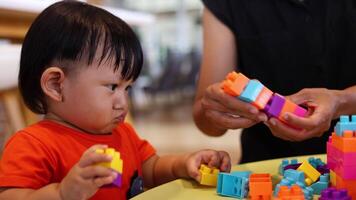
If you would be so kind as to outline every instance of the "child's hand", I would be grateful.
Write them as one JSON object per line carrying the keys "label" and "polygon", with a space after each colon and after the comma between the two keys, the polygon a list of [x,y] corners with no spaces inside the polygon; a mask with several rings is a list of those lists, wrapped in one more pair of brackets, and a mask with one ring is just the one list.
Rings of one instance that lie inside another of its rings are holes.
{"label": "child's hand", "polygon": [[199,168],[201,164],[205,164],[209,166],[209,167],[213,167],[217,168],[221,171],[226,172],[230,172],[231,166],[231,161],[230,157],[227,152],[223,151],[207,150],[202,150],[192,154],[187,158],[186,163],[186,167],[188,175],[193,178],[197,181],[199,182],[201,178],[201,175],[199,171]]}
{"label": "child's hand", "polygon": [[84,200],[88,199],[95,194],[100,187],[104,185],[109,184],[113,182],[118,175],[110,169],[105,167],[94,165],[99,162],[109,162],[113,159],[108,155],[95,153],[95,149],[102,149],[107,148],[107,145],[94,145],[84,152],[81,158],[77,164],[75,164],[62,181],[59,186],[59,191],[61,199],[70,200]]}

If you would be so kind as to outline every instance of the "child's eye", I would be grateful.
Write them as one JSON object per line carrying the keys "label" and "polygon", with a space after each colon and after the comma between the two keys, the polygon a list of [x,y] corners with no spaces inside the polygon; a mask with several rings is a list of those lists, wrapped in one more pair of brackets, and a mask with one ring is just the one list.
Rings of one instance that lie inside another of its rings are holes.
{"label": "child's eye", "polygon": [[115,84],[109,84],[108,87],[110,90],[114,91],[117,87],[119,85]]}
{"label": "child's eye", "polygon": [[132,87],[131,86],[132,85],[127,86],[125,89],[126,91],[130,91]]}

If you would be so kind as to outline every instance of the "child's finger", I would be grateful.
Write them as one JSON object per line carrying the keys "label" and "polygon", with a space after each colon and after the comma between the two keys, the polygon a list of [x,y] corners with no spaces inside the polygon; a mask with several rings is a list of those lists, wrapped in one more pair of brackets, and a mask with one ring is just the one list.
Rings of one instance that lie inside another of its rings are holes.
{"label": "child's finger", "polygon": [[220,170],[224,172],[230,172],[231,168],[231,159],[228,153],[224,151],[220,151],[218,152],[221,159]]}
{"label": "child's finger", "polygon": [[93,179],[94,185],[99,188],[103,186],[111,183],[116,179],[117,175],[117,173],[113,172],[112,173],[110,176],[100,177],[98,177]]}
{"label": "child's finger", "polygon": [[102,144],[98,144],[94,145],[89,148],[83,153],[82,157],[89,154],[93,153],[98,149],[104,149],[108,148],[108,145]]}
{"label": "child's finger", "polygon": [[204,159],[210,168],[211,167],[215,167],[220,166],[221,159],[218,153],[219,152],[214,151],[210,151],[210,155],[208,155],[208,160]]}
{"label": "child's finger", "polygon": [[193,178],[194,179],[199,182],[200,182],[201,177],[198,167],[192,163],[188,163],[187,170],[189,177]]}
{"label": "child's finger", "polygon": [[80,174],[83,178],[88,179],[88,178],[101,177],[109,176],[114,172],[110,169],[102,166],[91,165],[93,166],[84,167]]}
{"label": "child's finger", "polygon": [[81,167],[86,167],[95,164],[99,162],[110,162],[112,159],[112,157],[108,155],[104,154],[95,153],[95,149],[93,152],[93,149],[90,149],[86,151],[81,158],[78,164],[80,168]]}

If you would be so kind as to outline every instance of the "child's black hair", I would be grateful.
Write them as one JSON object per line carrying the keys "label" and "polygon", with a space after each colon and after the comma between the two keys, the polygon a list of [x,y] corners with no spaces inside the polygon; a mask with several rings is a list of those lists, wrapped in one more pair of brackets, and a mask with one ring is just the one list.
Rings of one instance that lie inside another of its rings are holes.
{"label": "child's black hair", "polygon": [[31,26],[26,36],[22,47],[19,77],[19,88],[25,103],[33,112],[41,114],[47,113],[47,105],[45,100],[45,96],[41,88],[40,81],[43,72],[54,62],[68,61],[73,62],[85,59],[89,65],[93,62],[97,53],[101,53],[99,63],[107,59],[114,59],[115,65],[113,70],[115,71],[122,67],[121,76],[126,80],[136,80],[141,70],[143,61],[142,49],[139,40],[131,28],[124,21],[108,12],[103,9],[81,2],[73,1],[61,1],[50,6],[40,13]]}

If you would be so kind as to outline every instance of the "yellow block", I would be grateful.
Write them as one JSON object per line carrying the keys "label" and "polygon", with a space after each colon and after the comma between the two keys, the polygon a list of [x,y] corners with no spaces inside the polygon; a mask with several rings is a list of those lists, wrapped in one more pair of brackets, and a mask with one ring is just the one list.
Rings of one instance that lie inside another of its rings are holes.
{"label": "yellow block", "polygon": [[121,158],[120,157],[120,153],[116,151],[112,148],[108,148],[104,150],[102,149],[98,149],[97,148],[96,153],[99,153],[109,155],[112,157],[112,161],[110,162],[103,162],[96,164],[105,167],[110,168],[122,174],[123,168],[123,162]]}
{"label": "yellow block", "polygon": [[200,184],[205,185],[212,186],[216,186],[217,184],[217,179],[219,171],[218,169],[214,168],[210,168],[207,166],[203,164],[202,163],[199,170],[201,174],[201,177]]}
{"label": "yellow block", "polygon": [[310,162],[305,161],[296,169],[304,172],[305,176],[305,181],[308,186],[315,182],[319,177],[321,175],[313,166],[308,163]]}

